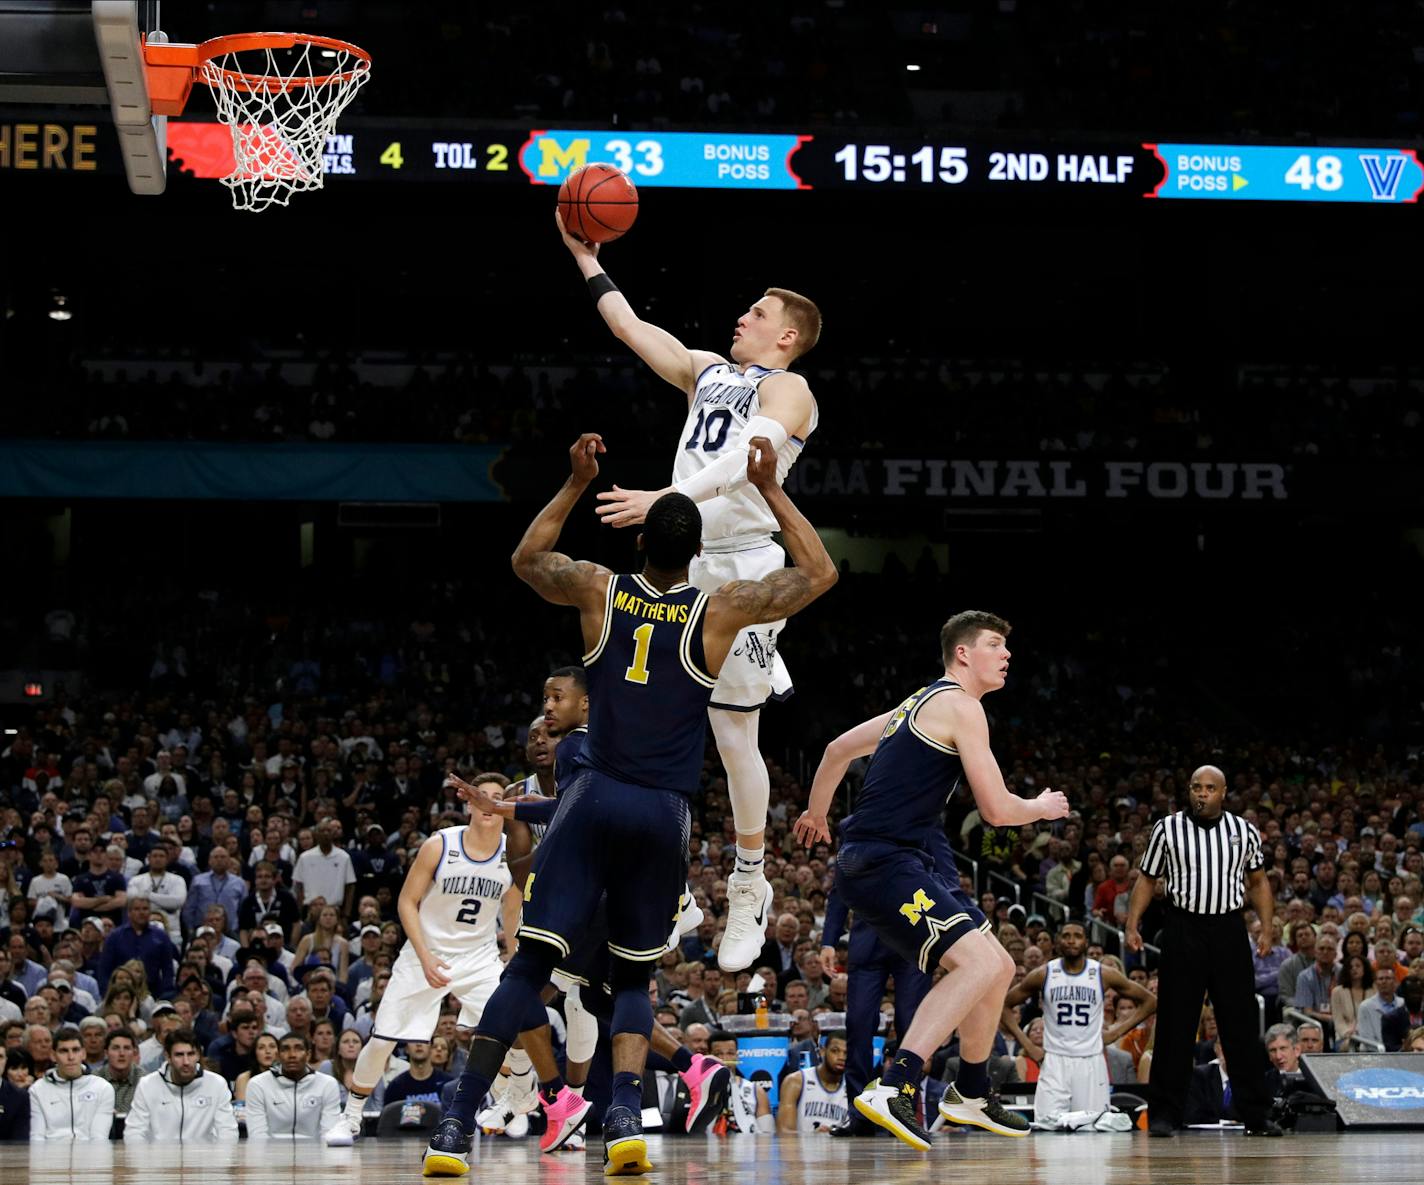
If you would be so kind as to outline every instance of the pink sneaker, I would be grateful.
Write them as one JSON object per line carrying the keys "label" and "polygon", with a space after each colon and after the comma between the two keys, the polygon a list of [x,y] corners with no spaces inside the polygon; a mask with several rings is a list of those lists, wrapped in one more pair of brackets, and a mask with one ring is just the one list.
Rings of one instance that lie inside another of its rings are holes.
{"label": "pink sneaker", "polygon": [[542,1153],[551,1153],[562,1147],[583,1125],[591,1104],[566,1085],[559,1092],[551,1104],[541,1094],[539,1102],[546,1115],[546,1129],[540,1138],[540,1148]]}
{"label": "pink sneaker", "polygon": [[686,1132],[691,1133],[703,1130],[718,1118],[727,1102],[731,1078],[730,1070],[717,1059],[701,1054],[693,1054],[691,1067],[680,1075],[689,1089],[689,1107],[686,1122]]}

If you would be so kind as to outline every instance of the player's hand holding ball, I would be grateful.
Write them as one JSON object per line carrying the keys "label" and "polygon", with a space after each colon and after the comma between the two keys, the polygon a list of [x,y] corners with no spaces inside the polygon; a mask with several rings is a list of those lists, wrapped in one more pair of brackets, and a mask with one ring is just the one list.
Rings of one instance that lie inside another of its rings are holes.
{"label": "player's hand holding ball", "polygon": [[598,476],[599,470],[597,455],[606,451],[600,434],[584,432],[570,449],[571,466],[573,477],[584,484],[590,483]]}
{"label": "player's hand holding ball", "polygon": [[561,213],[556,208],[555,215],[556,225],[565,245],[575,257],[585,256],[591,258],[596,258],[599,250],[599,243],[590,244],[570,233],[565,224]]}
{"label": "player's hand holding ball", "polygon": [[1045,820],[1053,820],[1065,817],[1069,814],[1070,808],[1066,795],[1062,792],[1046,789],[1037,796],[1036,800],[1043,811],[1041,818]]}

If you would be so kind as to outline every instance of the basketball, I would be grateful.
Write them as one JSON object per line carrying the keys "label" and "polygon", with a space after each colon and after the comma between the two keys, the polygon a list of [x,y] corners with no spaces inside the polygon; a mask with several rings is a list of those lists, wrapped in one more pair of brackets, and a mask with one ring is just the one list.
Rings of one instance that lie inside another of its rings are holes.
{"label": "basketball", "polygon": [[561,185],[558,196],[558,208],[566,229],[575,236],[589,243],[604,243],[619,238],[631,228],[638,213],[638,197],[636,189],[625,173],[610,164],[597,162],[588,164],[572,172]]}

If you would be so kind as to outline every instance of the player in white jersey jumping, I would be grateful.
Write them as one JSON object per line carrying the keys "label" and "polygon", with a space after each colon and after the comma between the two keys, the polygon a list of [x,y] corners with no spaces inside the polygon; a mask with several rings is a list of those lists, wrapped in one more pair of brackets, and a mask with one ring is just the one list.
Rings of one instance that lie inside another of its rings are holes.
{"label": "player in white jersey jumping", "polygon": [[849,1123],[850,1113],[844,1074],[847,1057],[846,1037],[836,1034],[828,1037],[823,1045],[821,1065],[804,1068],[785,1077],[781,1084],[777,1115],[777,1131],[782,1134],[816,1132],[828,1133]]}
{"label": "player in white jersey jumping", "polygon": [[[689,583],[710,593],[735,580],[757,580],[784,566],[785,554],[771,539],[777,523],[760,494],[746,480],[747,449],[752,436],[766,436],[777,450],[777,481],[782,482],[818,422],[817,404],[805,379],[786,368],[817,343],[822,316],[812,300],[783,288],[771,288],[737,319],[727,357],[687,347],[665,330],[640,319],[598,262],[598,249],[566,233],[556,213],[559,229],[609,329],[665,380],[687,395],[689,412],[675,455],[672,485],[656,492],[615,488],[599,495],[601,520],[616,527],[639,525],[656,499],[675,490],[698,502],[703,524],[703,549],[689,567]],[[735,870],[728,879],[729,920],[717,956],[722,970],[733,972],[747,968],[763,947],[773,890],[764,875],[764,836],[769,800],[769,776],[758,746],[759,711],[765,701],[790,695],[792,681],[777,648],[784,619],[741,631],[720,674],[708,713],[727,779],[737,835]]]}
{"label": "player in white jersey jumping", "polygon": [[[1072,921],[1061,928],[1058,938],[1059,957],[1035,969],[1007,994],[1001,1025],[1032,1058],[1041,1058],[1041,1070],[1035,1095],[1035,1122],[1052,1126],[1061,1114],[1072,1111],[1103,1112],[1109,1107],[1110,1087],[1104,1050],[1156,1011],[1156,996],[1112,967],[1086,957],[1087,935],[1083,925]],[[1045,1037],[1041,1051],[1021,1031],[1014,1009],[1037,993],[1041,998]],[[1136,1000],[1140,1006],[1131,1016],[1103,1031],[1105,988]]]}
{"label": "player in white jersey jumping", "polygon": [[[424,841],[403,885],[397,908],[407,940],[396,961],[367,1042],[353,1071],[353,1084],[343,1116],[325,1135],[327,1146],[350,1146],[360,1132],[364,1104],[375,1089],[398,1042],[427,1042],[433,1036],[445,995],[454,994],[462,1004],[458,1026],[473,1030],[504,969],[497,943],[497,924],[502,914],[507,934],[517,930],[522,894],[512,884],[501,817],[473,811],[467,824],[443,828]],[[505,779],[497,775],[477,775],[476,782],[504,787]]]}

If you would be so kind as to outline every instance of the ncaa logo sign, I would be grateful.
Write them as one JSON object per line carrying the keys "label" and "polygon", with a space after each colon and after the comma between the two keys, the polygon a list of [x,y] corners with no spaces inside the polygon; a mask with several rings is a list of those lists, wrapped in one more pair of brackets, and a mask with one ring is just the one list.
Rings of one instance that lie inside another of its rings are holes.
{"label": "ncaa logo sign", "polygon": [[1337,1080],[1336,1088],[1342,1097],[1354,1102],[1368,1106],[1395,1109],[1424,1109],[1424,1074],[1394,1069],[1366,1069],[1345,1074]]}

